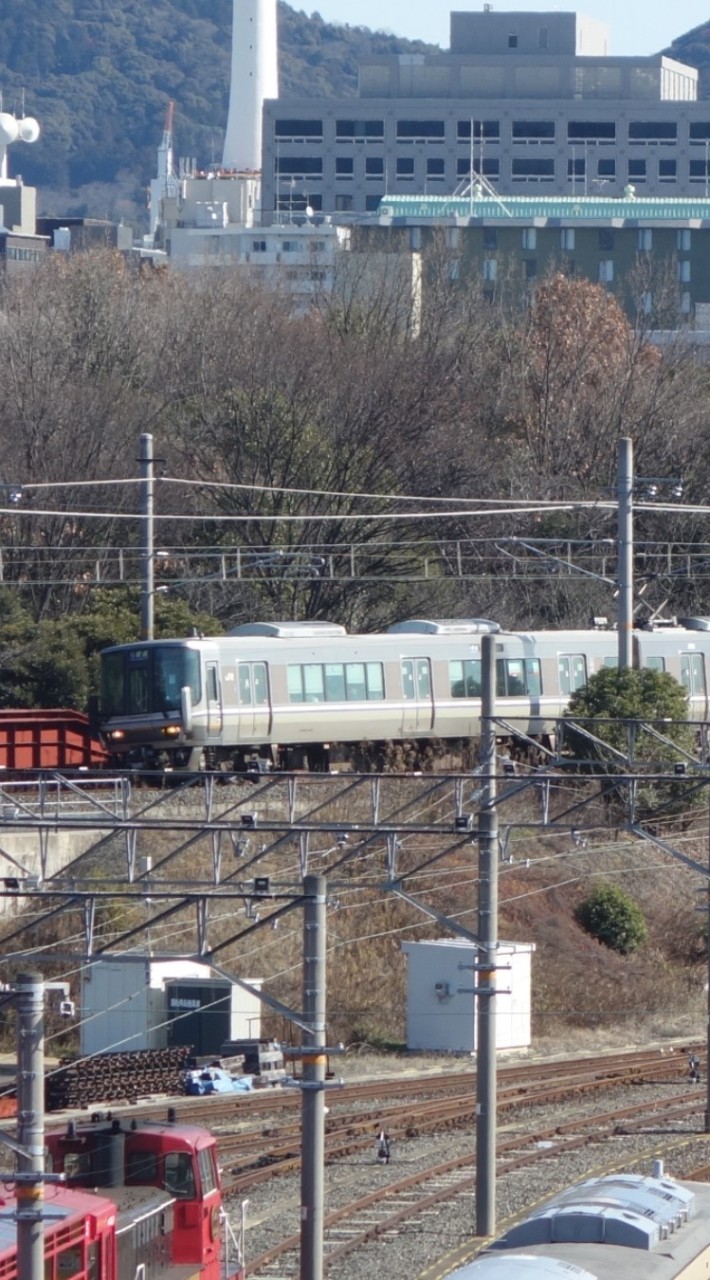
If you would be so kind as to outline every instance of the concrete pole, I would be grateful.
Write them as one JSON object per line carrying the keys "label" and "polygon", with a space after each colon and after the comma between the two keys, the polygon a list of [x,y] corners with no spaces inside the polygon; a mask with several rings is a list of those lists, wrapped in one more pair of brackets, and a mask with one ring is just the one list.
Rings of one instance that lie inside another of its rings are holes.
{"label": "concrete pole", "polygon": [[151,433],[142,433],[140,437],[140,510],[141,574],[141,639],[151,641],[154,637],[154,473],[153,438]]}
{"label": "concrete pole", "polygon": [[305,1022],[309,1029],[303,1033],[302,1126],[301,1215],[301,1243],[300,1280],[323,1280],[324,1169],[325,1093],[326,1060],[326,880],[322,876],[308,875],[304,877],[303,1009]]}
{"label": "concrete pole", "polygon": [[632,639],[634,614],[633,597],[633,448],[631,438],[621,438],[618,445],[618,486],[617,490],[618,510],[618,609],[617,618],[618,640],[618,665],[620,670],[633,667]]}
{"label": "concrete pole", "polygon": [[18,1031],[18,1118],[17,1137],[26,1154],[17,1154],[17,1229],[18,1275],[23,1280],[44,1280],[43,1196],[44,1189],[44,983],[41,974],[31,971],[19,974],[15,984]]}
{"label": "concrete pole", "polygon": [[497,1077],[496,1048],[496,988],[498,889],[498,819],[496,805],[495,705],[496,683],[495,635],[483,635],[482,640],[482,697],[480,763],[484,784],[478,823],[479,845],[478,965],[476,971],[476,1069],[477,1091],[476,1146],[476,1235],[488,1237],[494,1234],[496,1222],[495,1192]]}

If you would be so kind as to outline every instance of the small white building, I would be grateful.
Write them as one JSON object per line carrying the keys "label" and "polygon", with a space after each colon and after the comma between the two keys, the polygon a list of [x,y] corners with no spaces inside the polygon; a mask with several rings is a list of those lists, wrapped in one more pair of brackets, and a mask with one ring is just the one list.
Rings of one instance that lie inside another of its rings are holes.
{"label": "small white building", "polygon": [[[207,965],[184,959],[154,961],[148,956],[137,953],[119,960],[103,960],[88,964],[82,972],[81,989],[81,1055],[165,1048],[169,1045],[191,1043],[197,1054],[219,1052],[222,1043],[230,1040],[259,1039],[261,1032],[261,1003],[257,996],[217,974]],[[210,1039],[209,1047],[199,1042],[205,1035]],[[255,987],[260,988],[260,980],[249,981]]]}
{"label": "small white building", "polygon": [[[473,967],[479,950],[473,943],[460,939],[438,940],[402,943],[402,950],[407,955],[408,978],[407,1021],[407,1049],[423,1051],[470,1053],[476,1050],[473,990],[477,975]],[[497,975],[496,1016],[496,1044],[498,1049],[526,1048],[531,1044],[531,959],[535,944],[500,942],[499,947],[499,969]]]}

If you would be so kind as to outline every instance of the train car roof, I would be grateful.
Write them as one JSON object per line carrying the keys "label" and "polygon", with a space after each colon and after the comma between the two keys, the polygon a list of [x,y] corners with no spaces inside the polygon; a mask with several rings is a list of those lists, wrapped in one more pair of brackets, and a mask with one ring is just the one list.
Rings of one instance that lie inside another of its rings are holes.
{"label": "train car roof", "polygon": [[[63,1228],[70,1220],[83,1219],[91,1216],[103,1223],[116,1217],[116,1206],[114,1200],[102,1189],[97,1192],[81,1189],[75,1189],[52,1184],[45,1186],[44,1209],[47,1215],[42,1223],[44,1235]],[[1,1203],[3,1212],[0,1216],[0,1259],[14,1256],[17,1246],[17,1223],[13,1217],[17,1206],[16,1197],[3,1195]]]}
{"label": "train car roof", "polygon": [[[480,1258],[455,1274],[459,1280],[487,1280],[496,1276],[495,1270],[484,1270],[482,1263],[499,1258],[499,1275],[530,1279],[557,1274],[546,1269],[551,1259],[564,1268],[558,1274],[577,1274],[568,1268],[575,1267],[599,1280],[628,1280],[643,1275],[644,1280],[673,1280],[684,1273],[696,1259],[710,1260],[710,1235],[707,1228],[710,1211],[710,1184],[676,1182],[673,1178],[615,1174],[582,1183],[555,1196],[493,1244]],[[521,1258],[534,1260],[527,1272],[512,1269]]]}

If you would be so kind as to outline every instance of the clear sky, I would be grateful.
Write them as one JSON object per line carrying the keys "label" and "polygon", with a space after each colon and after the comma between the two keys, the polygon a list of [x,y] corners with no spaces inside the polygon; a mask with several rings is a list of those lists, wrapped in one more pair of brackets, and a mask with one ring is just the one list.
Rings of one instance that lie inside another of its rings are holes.
{"label": "clear sky", "polygon": [[[497,3],[493,0],[493,7],[496,12],[525,11],[576,11],[607,24],[611,31],[611,54],[619,56],[646,55],[657,52],[669,45],[673,39],[710,20],[710,0],[682,0],[677,6],[658,0],[592,0],[578,4],[545,4],[543,0],[520,0],[516,3]],[[439,0],[321,0],[316,10],[326,20],[384,30],[412,39],[419,39],[449,47],[449,11],[481,11],[484,3],[446,3]],[[314,11],[310,5],[291,0],[294,7],[310,13]]]}

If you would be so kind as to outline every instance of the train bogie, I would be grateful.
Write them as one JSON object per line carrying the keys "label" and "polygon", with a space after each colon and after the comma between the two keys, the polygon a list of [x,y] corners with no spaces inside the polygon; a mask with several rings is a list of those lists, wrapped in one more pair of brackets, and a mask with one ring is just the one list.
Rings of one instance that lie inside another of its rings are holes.
{"label": "train bogie", "polygon": [[[410,759],[443,752],[479,738],[481,709],[481,635],[486,629],[495,635],[497,715],[509,726],[501,734],[541,737],[550,734],[573,693],[604,665],[616,665],[617,636],[608,630],[507,633],[482,620],[433,622],[413,620],[382,634],[349,635],[340,627],[312,624],[250,624],[225,637],[163,641],[113,647],[102,654],[101,735],[108,751],[120,762],[177,769],[327,768],[331,762],[362,758],[385,759],[407,743]],[[706,663],[710,656],[710,632],[674,627],[634,633],[635,664],[669,671],[688,688],[691,717],[704,720],[708,713]]]}

